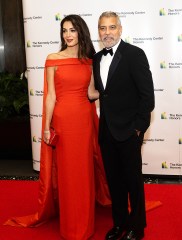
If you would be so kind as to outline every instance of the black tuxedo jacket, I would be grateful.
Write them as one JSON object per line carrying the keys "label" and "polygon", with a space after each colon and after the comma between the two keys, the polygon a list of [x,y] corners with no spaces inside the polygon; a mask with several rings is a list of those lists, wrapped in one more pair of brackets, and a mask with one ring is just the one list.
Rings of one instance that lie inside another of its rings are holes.
{"label": "black tuxedo jacket", "polygon": [[106,87],[104,90],[100,74],[100,63],[103,52],[102,50],[94,55],[93,62],[93,69],[95,85],[96,89],[100,92],[100,114],[99,137],[101,140],[102,136],[103,122],[106,121],[108,127],[114,138],[120,141],[124,141],[132,135],[136,129],[144,133],[150,125],[150,120],[151,112],[154,108],[154,92],[152,76],[149,66],[147,58],[143,50],[137,47],[127,43],[125,43],[122,39],[116,51],[110,66]]}

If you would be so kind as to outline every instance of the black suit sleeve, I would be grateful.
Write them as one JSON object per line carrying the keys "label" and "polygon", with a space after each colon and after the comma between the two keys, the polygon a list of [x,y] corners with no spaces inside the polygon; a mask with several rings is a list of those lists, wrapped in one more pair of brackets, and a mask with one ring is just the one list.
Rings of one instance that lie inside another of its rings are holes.
{"label": "black suit sleeve", "polygon": [[132,57],[131,73],[139,95],[139,105],[137,115],[135,122],[136,129],[145,132],[148,127],[150,124],[150,116],[155,104],[154,95],[154,89],[152,76],[147,58],[143,50],[139,48],[135,48],[135,52],[136,51],[134,55],[136,57]]}

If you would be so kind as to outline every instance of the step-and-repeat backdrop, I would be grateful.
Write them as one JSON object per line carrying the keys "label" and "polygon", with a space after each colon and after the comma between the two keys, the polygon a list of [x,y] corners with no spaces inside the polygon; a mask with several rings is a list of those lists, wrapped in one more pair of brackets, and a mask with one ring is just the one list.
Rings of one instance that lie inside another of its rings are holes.
{"label": "step-and-repeat backdrop", "polygon": [[143,173],[147,174],[176,175],[182,175],[182,30],[181,26],[182,18],[182,7],[181,0],[172,1],[168,0],[153,1],[147,0],[141,0],[137,1],[133,0],[115,0],[114,2],[109,0],[101,1],[69,0],[65,1],[61,0],[23,0],[24,21],[26,52],[29,91],[30,113],[33,159],[33,166],[34,170],[39,170],[40,158],[41,129],[42,113],[43,86],[44,66],[45,60],[48,54],[59,51],[60,47],[60,22],[67,14],[79,14],[88,24],[96,51],[100,50],[103,47],[99,40],[97,27],[98,23],[98,19],[101,13],[109,10],[117,12],[120,17],[123,28],[122,39],[141,48],[146,52],[150,65],[153,76],[155,91],[156,107],[152,114],[151,128],[146,132],[142,151],[143,157]]}

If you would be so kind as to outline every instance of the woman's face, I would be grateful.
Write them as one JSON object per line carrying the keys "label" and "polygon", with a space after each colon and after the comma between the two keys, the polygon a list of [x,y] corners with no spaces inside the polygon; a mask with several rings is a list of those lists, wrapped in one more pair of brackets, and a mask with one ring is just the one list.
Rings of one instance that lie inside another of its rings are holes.
{"label": "woman's face", "polygon": [[63,28],[63,37],[67,46],[69,47],[73,47],[77,45],[78,45],[78,33],[76,29],[75,29],[70,21],[66,21],[65,23],[64,21]]}

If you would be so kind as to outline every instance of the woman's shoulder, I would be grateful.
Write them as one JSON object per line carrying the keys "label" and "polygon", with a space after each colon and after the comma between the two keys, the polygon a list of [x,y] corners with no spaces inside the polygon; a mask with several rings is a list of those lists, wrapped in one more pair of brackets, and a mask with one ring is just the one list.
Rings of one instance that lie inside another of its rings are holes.
{"label": "woman's shoulder", "polygon": [[67,65],[76,65],[81,64],[92,65],[92,59],[86,58],[88,59],[84,58],[80,59],[77,57],[69,57],[64,51],[64,50],[56,53],[52,53],[48,55],[46,59],[45,64],[46,67],[49,66]]}
{"label": "woman's shoulder", "polygon": [[52,53],[48,55],[45,61],[45,66],[48,67],[61,65],[65,63],[65,58],[63,54],[61,53],[63,52],[60,52],[56,53]]}
{"label": "woman's shoulder", "polygon": [[47,56],[46,60],[52,60],[63,59],[64,57],[62,54],[62,52],[57,52],[59,53],[52,53]]}

